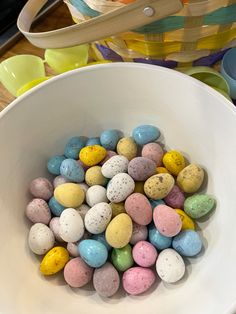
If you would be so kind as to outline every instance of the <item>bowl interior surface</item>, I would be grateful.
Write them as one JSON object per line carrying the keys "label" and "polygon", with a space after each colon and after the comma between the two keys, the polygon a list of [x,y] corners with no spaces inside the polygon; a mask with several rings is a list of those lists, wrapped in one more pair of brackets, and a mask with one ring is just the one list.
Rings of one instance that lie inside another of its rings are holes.
{"label": "bowl interior surface", "polygon": [[[0,145],[1,149],[0,178],[0,201],[1,217],[0,221],[1,247],[0,270],[1,277],[0,294],[0,313],[9,314],[55,314],[93,313],[102,314],[117,314],[124,310],[148,314],[171,314],[175,313],[188,314],[209,314],[236,313],[236,249],[234,242],[236,235],[235,221],[236,217],[236,162],[236,110],[229,101],[209,87],[181,73],[155,66],[128,64],[118,64],[98,65],[66,73],[46,82],[21,97],[12,104],[0,115]],[[90,286],[80,289],[72,289],[65,284],[61,275],[44,278],[38,272],[40,258],[29,251],[27,244],[27,236],[30,226],[24,216],[25,207],[31,197],[28,192],[28,187],[31,180],[39,176],[48,176],[45,165],[48,158],[54,154],[62,154],[64,146],[69,137],[77,135],[97,136],[102,130],[113,128],[124,130],[127,135],[139,124],[153,124],[159,127],[162,132],[162,142],[167,144],[168,148],[180,150],[191,161],[202,165],[207,172],[207,181],[203,190],[216,197],[217,203],[216,209],[209,219],[200,223],[201,233],[204,240],[204,253],[196,258],[189,259],[186,276],[177,284],[169,285],[158,282],[151,291],[141,296],[127,296],[122,292],[110,299],[101,299]]]}

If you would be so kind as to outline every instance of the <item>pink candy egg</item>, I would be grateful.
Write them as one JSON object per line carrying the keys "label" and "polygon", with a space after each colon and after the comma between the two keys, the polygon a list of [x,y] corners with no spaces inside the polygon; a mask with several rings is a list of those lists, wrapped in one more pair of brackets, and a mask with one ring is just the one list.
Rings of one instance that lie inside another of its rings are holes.
{"label": "pink candy egg", "polygon": [[164,153],[162,147],[157,143],[149,143],[145,145],[144,145],[141,153],[142,157],[144,157],[150,159],[155,162],[157,167],[162,165],[162,160]]}
{"label": "pink candy egg", "polygon": [[166,205],[159,205],[154,208],[153,217],[154,223],[159,232],[163,235],[168,237],[172,237],[176,235],[180,232],[182,226],[182,222],[180,217],[175,211],[175,210],[170,207]]}
{"label": "pink candy egg", "polygon": [[81,257],[78,257],[71,259],[66,265],[64,269],[64,276],[66,283],[72,287],[77,288],[84,286],[91,281],[93,274],[93,269],[84,262]]}
{"label": "pink candy egg", "polygon": [[183,191],[176,185],[174,185],[174,186],[167,196],[164,199],[165,203],[169,206],[173,208],[183,208],[184,204],[185,198]]}
{"label": "pink candy egg", "polygon": [[77,257],[79,256],[78,247],[77,249],[78,245],[78,242],[72,243],[74,242],[71,242],[67,243],[67,249],[69,253],[70,256],[73,257]]}
{"label": "pink candy egg", "polygon": [[148,235],[148,231],[146,226],[137,224],[133,222],[133,230],[132,235],[130,240],[130,244],[134,245],[138,242],[142,240],[146,240]]}
{"label": "pink candy egg", "polygon": [[108,160],[112,157],[116,155],[117,155],[117,153],[113,151],[107,151],[107,155],[106,156],[100,163],[100,165],[102,165]]}
{"label": "pink candy egg", "polygon": [[150,243],[146,241],[139,241],[133,248],[132,252],[133,258],[136,263],[137,264],[142,267],[150,267],[154,265],[156,261],[158,254],[156,248]]}
{"label": "pink candy egg", "polygon": [[49,222],[51,218],[51,213],[47,203],[45,200],[37,198],[35,198],[27,205],[25,213],[28,219],[34,223],[42,223],[46,225],[48,225]]}
{"label": "pink candy egg", "polygon": [[58,175],[60,176],[55,177],[53,181],[53,184],[54,188],[55,188],[60,185],[62,184],[71,182],[70,180],[63,177],[64,176]]}
{"label": "pink candy egg", "polygon": [[30,192],[34,197],[43,199],[47,201],[48,200],[53,196],[53,186],[49,180],[45,178],[41,177],[40,177],[33,180],[30,185]]}
{"label": "pink candy egg", "polygon": [[129,163],[128,168],[128,174],[136,181],[144,181],[146,180],[153,175],[156,174],[156,166],[155,162],[150,159],[142,157],[135,157],[137,158],[133,158]]}
{"label": "pink candy egg", "polygon": [[59,217],[53,217],[50,222],[49,227],[53,233],[55,238],[58,242],[64,242],[64,240],[60,237],[59,232]]}
{"label": "pink candy egg", "polygon": [[143,225],[148,225],[152,220],[152,208],[149,201],[148,201],[147,197],[140,193],[133,193],[126,199],[125,204],[125,209],[128,214],[132,219],[132,220],[138,224]]}
{"label": "pink candy egg", "polygon": [[148,268],[137,267],[133,267],[124,272],[122,280],[124,290],[128,293],[132,295],[137,295],[142,293],[146,291],[154,284],[156,277],[154,271]]}

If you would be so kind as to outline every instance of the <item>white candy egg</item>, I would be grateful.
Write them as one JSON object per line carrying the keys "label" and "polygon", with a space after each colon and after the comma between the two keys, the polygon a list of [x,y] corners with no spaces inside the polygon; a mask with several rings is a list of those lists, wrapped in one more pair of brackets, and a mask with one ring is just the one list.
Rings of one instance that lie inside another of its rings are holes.
{"label": "white candy egg", "polygon": [[103,232],[106,228],[111,219],[112,215],[112,210],[110,205],[104,202],[102,202],[95,205],[89,210],[85,216],[85,221],[84,219],[85,227],[90,233],[95,234],[99,234]]}
{"label": "white candy egg", "polygon": [[49,227],[44,224],[40,223],[36,223],[31,227],[28,238],[28,243],[30,248],[35,254],[42,255],[44,254],[52,248],[55,242],[55,239],[53,233],[50,229]]}
{"label": "white candy egg", "polygon": [[117,155],[112,157],[103,164],[101,171],[104,177],[105,176],[107,178],[113,178],[116,174],[120,173],[124,173],[128,171],[128,165],[129,161],[125,156],[119,155]]}
{"label": "white candy egg", "polygon": [[52,231],[56,240],[59,242],[64,242],[64,240],[60,237],[59,230],[60,223],[59,222],[59,217],[53,217],[50,222],[49,227]]}
{"label": "white candy egg", "polygon": [[71,208],[67,208],[61,214],[59,222],[60,222],[59,233],[62,239],[67,242],[75,242],[82,238],[82,237],[84,233],[84,225],[83,220],[80,215],[75,209]]}
{"label": "white candy egg", "polygon": [[107,198],[112,202],[116,203],[124,201],[134,190],[135,186],[134,180],[126,173],[119,173],[113,177],[110,181],[107,188]]}
{"label": "white candy egg", "polygon": [[160,253],[157,259],[156,264],[156,270],[160,278],[165,282],[170,283],[174,283],[180,280],[183,276],[185,272],[185,265],[183,260],[181,256],[174,250],[169,248],[162,251]]}
{"label": "white candy egg", "polygon": [[107,191],[103,186],[98,185],[94,185],[89,188],[86,193],[86,200],[87,204],[91,207],[98,203],[104,202],[108,203],[108,200],[106,195]]}

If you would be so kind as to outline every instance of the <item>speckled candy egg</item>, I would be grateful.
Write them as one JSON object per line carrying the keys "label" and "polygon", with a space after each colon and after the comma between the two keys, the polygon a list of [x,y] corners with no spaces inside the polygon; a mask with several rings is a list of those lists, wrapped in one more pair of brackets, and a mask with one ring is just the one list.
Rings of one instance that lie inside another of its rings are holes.
{"label": "speckled candy egg", "polygon": [[195,255],[199,254],[203,246],[202,241],[199,235],[196,231],[192,230],[183,230],[185,231],[181,231],[178,235],[174,237],[172,244],[173,247],[180,255],[190,257],[197,256]]}
{"label": "speckled candy egg", "polygon": [[54,155],[56,156],[52,156],[48,161],[47,164],[47,168],[50,173],[54,175],[60,175],[60,168],[61,164],[66,158],[65,156],[61,155]]}
{"label": "speckled candy egg", "polygon": [[116,174],[120,173],[124,173],[128,171],[128,165],[129,161],[125,156],[119,155],[118,155],[111,157],[109,160],[104,163],[101,170],[104,177],[105,176],[107,178],[113,178]]}
{"label": "speckled candy egg", "polygon": [[113,130],[106,130],[101,133],[100,138],[101,145],[106,149],[109,150],[115,150],[118,142],[121,136],[121,132],[117,130],[111,129]]}
{"label": "speckled candy egg", "polygon": [[150,204],[153,210],[156,206],[161,205],[165,205],[165,202],[161,199],[155,200],[149,199]]}
{"label": "speckled candy egg", "polygon": [[34,179],[30,184],[30,192],[35,198],[39,198],[43,199],[47,201],[48,200],[52,197],[53,193],[53,187],[51,183],[48,179],[41,177]]}
{"label": "speckled candy egg", "polygon": [[162,173],[164,174],[159,174],[151,176],[149,179],[147,179],[144,185],[144,190],[146,195],[150,198],[155,200],[162,199],[167,196],[172,189],[174,185],[174,179],[171,175],[167,173]]}
{"label": "speckled candy egg", "polygon": [[120,173],[116,175],[110,180],[110,181],[107,187],[107,197],[111,202],[118,203],[124,201],[134,190],[135,185],[134,181],[128,174],[124,173]]}
{"label": "speckled candy egg", "polygon": [[159,166],[159,167],[156,168],[156,170],[157,174],[164,173],[171,173],[164,167]]}
{"label": "speckled candy egg", "polygon": [[47,225],[49,222],[51,218],[51,213],[49,208],[48,205],[45,200],[37,198],[35,198],[27,205],[25,213],[28,219],[34,223],[42,223]]}
{"label": "speckled candy egg", "polygon": [[64,267],[69,260],[69,256],[68,252],[65,248],[58,246],[53,248],[44,256],[44,257],[40,264],[40,272],[44,275],[48,276],[49,275],[53,275],[57,273],[64,268]]}
{"label": "speckled candy egg", "polygon": [[106,239],[109,245],[113,247],[114,248],[121,248],[128,244],[132,235],[132,220],[127,214],[123,213],[118,215],[114,218],[111,221],[108,225],[105,234]]}
{"label": "speckled candy egg", "polygon": [[85,182],[86,182],[88,186],[99,185],[105,186],[106,185],[108,180],[105,177],[102,173],[102,169],[101,166],[93,166],[88,169],[85,174]]}
{"label": "speckled candy egg", "polygon": [[53,198],[50,198],[48,205],[53,215],[59,217],[66,207],[57,202],[58,201],[54,198],[56,197],[51,197]]}
{"label": "speckled candy egg", "polygon": [[71,182],[75,182],[80,183],[78,182],[83,182],[84,180],[85,173],[83,167],[78,164],[76,160],[72,159],[66,159],[61,163],[60,170],[60,174],[71,181]]}
{"label": "speckled candy egg", "polygon": [[84,147],[86,142],[87,142],[87,138],[83,136],[78,136],[70,138],[65,147],[64,154],[67,158],[78,159],[80,151]]}
{"label": "speckled candy egg", "polygon": [[105,236],[105,233],[101,233],[99,234],[93,234],[91,238],[102,243],[102,245],[103,243],[109,252],[111,250],[111,246],[107,243]]}
{"label": "speckled candy egg", "polygon": [[102,268],[98,268],[94,271],[93,280],[93,284],[96,291],[100,296],[105,297],[110,297],[114,295],[118,290],[120,285],[120,278],[118,273],[114,266],[110,263],[108,262],[101,267]]}
{"label": "speckled candy egg", "polygon": [[196,194],[187,198],[186,199],[184,205],[184,210],[190,217],[194,219],[198,219],[204,216],[210,212],[214,207],[215,206],[215,202],[214,198],[208,195],[204,194]]}
{"label": "speckled candy egg", "polygon": [[141,154],[143,158],[144,157],[150,159],[155,162],[155,163],[157,167],[162,165],[162,160],[164,153],[162,147],[157,143],[149,143],[143,146]]}
{"label": "speckled candy egg", "polygon": [[127,212],[125,211],[124,202],[119,202],[121,203],[109,203],[110,207],[111,205],[112,213],[112,218],[113,218],[118,215],[122,213],[123,213]]}
{"label": "speckled candy egg", "polygon": [[88,239],[80,242],[78,246],[78,250],[80,255],[85,262],[91,267],[96,268],[100,267],[106,263],[108,256],[108,252],[106,246],[102,243],[98,241],[92,239]]}
{"label": "speckled candy egg", "polygon": [[149,201],[146,196],[140,193],[134,193],[127,197],[127,198],[125,202],[125,209],[128,214],[132,219],[132,220],[138,224],[143,225],[148,225],[152,220],[152,209]]}
{"label": "speckled candy egg", "polygon": [[164,282],[169,283],[174,283],[178,281],[184,276],[185,270],[185,265],[183,260],[181,256],[174,250],[169,248],[162,251],[159,255],[156,262],[156,270],[159,276]]}
{"label": "speckled candy egg", "polygon": [[172,237],[176,235],[180,232],[182,226],[182,222],[180,217],[175,211],[175,210],[168,206],[164,205],[159,205],[154,209],[153,216],[153,220],[156,227],[161,234],[168,237]]}
{"label": "speckled candy egg", "polygon": [[76,209],[77,211],[80,215],[83,220],[84,220],[85,216],[90,209],[90,208],[87,204],[83,204],[81,205],[77,208]]}
{"label": "speckled candy egg", "polygon": [[67,245],[67,251],[68,251],[70,256],[73,257],[77,257],[79,256],[78,247],[78,242],[68,242]]}
{"label": "speckled candy egg", "polygon": [[102,202],[95,205],[89,210],[85,216],[84,223],[85,223],[85,227],[90,233],[95,234],[99,234],[103,232],[106,228],[111,219],[112,215],[112,210],[109,204],[105,203],[106,202]]}
{"label": "speckled candy egg", "polygon": [[53,217],[50,222],[49,225],[49,227],[53,233],[55,238],[58,242],[64,242],[64,241],[61,237],[59,233],[59,229],[60,225],[59,221],[59,217]]}
{"label": "speckled candy egg", "polygon": [[156,248],[150,243],[146,241],[140,241],[134,245],[132,252],[133,258],[137,265],[141,266],[142,267],[150,267],[154,265],[156,261],[158,254]]}
{"label": "speckled candy egg", "polygon": [[188,193],[194,193],[198,191],[201,186],[203,182],[204,176],[204,172],[202,168],[198,165],[194,164],[191,164],[186,167],[178,174],[177,181],[178,186],[185,192]]}
{"label": "speckled candy egg", "polygon": [[74,208],[78,207],[83,203],[85,196],[85,194],[81,187],[77,184],[73,183],[66,183],[58,186],[54,191],[54,196],[57,202],[64,206],[65,207],[70,207]]}
{"label": "speckled candy egg", "polygon": [[123,287],[125,291],[129,294],[134,295],[138,295],[147,291],[154,283],[156,279],[156,275],[155,275],[154,271],[148,268],[138,267],[133,267],[124,272],[122,279]]}
{"label": "speckled candy egg", "polygon": [[163,157],[163,163],[166,169],[172,174],[176,176],[177,176],[182,169],[184,169],[185,165],[185,160],[183,156],[180,152],[173,150],[166,152],[165,155]]}
{"label": "speckled candy egg", "polygon": [[103,187],[99,185],[95,185],[91,187],[87,190],[86,196],[86,200],[87,204],[91,207],[97,204],[98,203],[104,202],[108,202],[107,195],[106,197],[107,191],[104,187]]}
{"label": "speckled candy egg", "polygon": [[112,157],[117,155],[118,154],[114,151],[112,151],[108,150],[106,156],[100,163],[101,166]]}
{"label": "speckled candy egg", "polygon": [[172,243],[172,237],[167,237],[163,235],[158,231],[153,223],[149,225],[148,230],[148,234],[149,242],[155,246],[158,250],[162,250],[170,247]]}
{"label": "speckled candy egg", "polygon": [[121,139],[120,139],[117,145],[117,152],[120,156],[121,155],[125,156],[128,160],[132,160],[133,158],[137,156],[137,154],[138,150],[137,145],[133,139],[134,138],[129,137],[125,137]]}
{"label": "speckled candy egg", "polygon": [[82,219],[78,212],[75,209],[71,208],[67,208],[61,214],[59,222],[60,222],[59,233],[62,239],[67,242],[75,242],[82,238],[82,237],[84,233],[84,224]]}
{"label": "speckled candy egg", "polygon": [[53,233],[50,229],[49,227],[44,224],[40,223],[35,223],[30,229],[29,235],[28,238],[28,243],[30,248],[34,253],[38,255],[42,255],[44,254],[52,248],[55,242],[55,239]]}
{"label": "speckled candy egg", "polygon": [[54,188],[55,188],[60,185],[62,184],[71,182],[70,180],[60,175],[56,177],[55,177],[53,181],[53,184]]}
{"label": "speckled candy egg", "polygon": [[100,138],[98,137],[92,137],[88,139],[85,145],[86,146],[101,145]]}
{"label": "speckled candy egg", "polygon": [[155,162],[150,159],[143,157],[136,157],[129,162],[128,169],[128,174],[136,181],[144,181],[146,180],[153,175],[156,174],[156,166]]}
{"label": "speckled candy egg", "polygon": [[93,166],[98,164],[106,157],[106,153],[107,153],[105,148],[99,145],[95,145],[91,146],[87,146],[81,149],[79,156],[80,160],[86,165],[89,166]]}
{"label": "speckled candy egg", "polygon": [[132,136],[137,144],[139,145],[143,145],[156,141],[160,136],[160,132],[158,128],[152,125],[140,125],[135,128],[132,133]]}
{"label": "speckled candy egg", "polygon": [[132,255],[132,248],[128,243],[127,245],[121,248],[113,248],[111,256],[111,259],[113,264],[118,271],[123,272],[133,266],[134,262]]}
{"label": "speckled candy egg", "polygon": [[89,187],[86,183],[79,183],[78,185],[80,186],[82,190],[86,193]]}
{"label": "speckled candy egg", "polygon": [[180,217],[182,221],[182,226],[181,230],[192,229],[190,230],[195,230],[195,224],[194,222],[183,210],[179,209],[175,209],[176,213],[177,212]]}
{"label": "speckled candy egg", "polygon": [[133,222],[133,230],[132,235],[130,240],[130,244],[134,245],[138,242],[142,240],[146,240],[148,235],[148,231],[146,226],[137,224]]}
{"label": "speckled candy egg", "polygon": [[85,263],[81,257],[77,257],[70,260],[66,265],[64,269],[64,278],[68,285],[74,288],[78,288],[83,286],[87,284],[91,281],[93,274],[93,268],[92,268]]}
{"label": "speckled candy egg", "polygon": [[170,192],[168,194],[164,199],[165,203],[169,206],[173,208],[183,208],[184,204],[185,198],[183,191],[176,185],[174,185]]}

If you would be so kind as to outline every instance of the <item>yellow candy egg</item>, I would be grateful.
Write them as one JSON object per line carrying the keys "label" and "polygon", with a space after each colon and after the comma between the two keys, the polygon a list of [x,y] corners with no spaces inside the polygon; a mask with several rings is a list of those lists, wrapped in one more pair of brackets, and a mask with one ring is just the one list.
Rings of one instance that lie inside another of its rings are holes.
{"label": "yellow candy egg", "polygon": [[132,228],[133,228],[131,219],[127,214],[123,213],[122,213],[113,218],[113,219],[109,224],[107,227],[105,234],[106,239],[109,245],[113,247],[114,248],[122,248],[128,244],[131,238],[132,234]]}
{"label": "yellow candy egg", "polygon": [[124,156],[129,160],[130,160],[137,156],[137,145],[134,140],[130,137],[125,137],[121,139],[120,139],[117,145],[117,153]]}
{"label": "yellow candy egg", "polygon": [[109,205],[111,206],[112,212],[112,218],[113,218],[118,215],[122,213],[126,213],[124,205],[124,202],[116,203],[112,203],[112,201]]}
{"label": "yellow candy egg", "polygon": [[157,174],[162,173],[169,173],[169,171],[164,167],[158,167],[156,168]]}
{"label": "yellow candy egg", "polygon": [[162,174],[157,174],[152,176],[148,179],[145,181],[144,188],[145,193],[147,197],[152,199],[155,200],[162,199],[167,196],[173,187],[175,182],[173,176],[167,173],[160,173]]}
{"label": "yellow candy egg", "polygon": [[180,152],[173,150],[168,152],[163,156],[163,163],[166,169],[172,174],[177,176],[181,170],[185,167],[185,160],[183,156]]}
{"label": "yellow candy egg", "polygon": [[145,194],[144,189],[144,182],[142,181],[137,181],[136,180],[135,185],[134,193],[138,193]]}
{"label": "yellow candy egg", "polygon": [[183,210],[179,209],[175,209],[175,210],[178,214],[180,217],[182,221],[182,226],[181,230],[192,229],[190,230],[195,230],[195,225],[193,221]]}
{"label": "yellow candy egg", "polygon": [[105,186],[108,180],[108,179],[103,176],[101,170],[101,166],[92,166],[94,167],[90,167],[86,172],[85,177],[85,182],[90,186],[96,185],[100,185]]}
{"label": "yellow candy egg", "polygon": [[78,184],[72,183],[65,183],[56,187],[54,191],[54,196],[57,202],[58,202],[62,205],[68,208],[76,208],[80,206],[83,202],[85,197],[85,194],[83,190]]}
{"label": "yellow candy egg", "polygon": [[198,191],[198,190],[201,186],[203,182],[204,176],[204,172],[202,168],[198,165],[194,164],[191,164],[186,167],[178,174],[177,179],[177,183],[178,185],[184,192],[189,193],[194,193]]}
{"label": "yellow candy egg", "polygon": [[40,272],[44,275],[52,275],[58,272],[63,269],[65,265],[69,260],[69,254],[67,250],[65,248],[61,247],[58,246],[53,248],[46,254],[41,262],[40,267]]}
{"label": "yellow candy egg", "polygon": [[93,145],[91,146],[87,146],[82,148],[79,155],[80,160],[86,165],[89,166],[93,166],[99,164],[106,156],[107,152],[105,148],[99,145]]}

